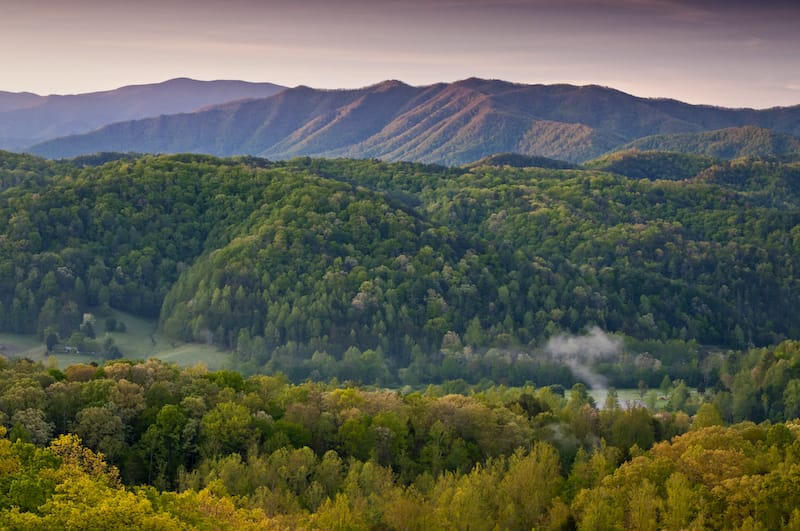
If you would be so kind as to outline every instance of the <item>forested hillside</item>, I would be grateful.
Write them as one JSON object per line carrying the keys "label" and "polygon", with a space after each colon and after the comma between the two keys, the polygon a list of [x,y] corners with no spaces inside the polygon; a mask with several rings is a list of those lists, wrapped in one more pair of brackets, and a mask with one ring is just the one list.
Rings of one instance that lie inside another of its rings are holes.
{"label": "forested hillside", "polygon": [[[121,354],[103,335],[109,307],[156,319],[172,340],[214,343],[232,351],[238,367],[248,371],[281,370],[295,379],[335,377],[373,382],[410,384],[452,378],[476,381],[485,376],[517,383],[572,384],[572,375],[543,346],[546,339],[596,328],[645,342],[677,342],[697,361],[698,345],[741,348],[800,337],[794,310],[800,302],[800,287],[794,266],[798,258],[798,165],[751,159],[728,162],[653,153],[622,167],[611,159],[596,165],[625,175],[593,169],[516,168],[496,165],[457,168],[371,161],[298,159],[286,162],[189,156],[102,157],[58,164],[4,153],[1,174],[8,185],[0,194],[0,331],[36,334],[51,347],[71,346],[107,359]],[[605,368],[617,386],[634,386],[640,378],[654,385],[681,363],[676,357],[628,371],[622,354]],[[685,365],[681,374],[699,383],[698,372]]]}

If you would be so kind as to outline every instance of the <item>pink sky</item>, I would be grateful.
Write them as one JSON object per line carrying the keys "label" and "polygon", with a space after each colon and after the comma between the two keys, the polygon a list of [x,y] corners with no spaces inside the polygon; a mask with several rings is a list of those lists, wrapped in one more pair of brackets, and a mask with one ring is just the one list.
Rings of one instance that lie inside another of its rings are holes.
{"label": "pink sky", "polygon": [[0,0],[0,90],[36,92],[40,94],[87,92],[184,76],[199,79],[238,79],[327,88],[360,87],[391,78],[418,85],[475,76],[527,83],[601,84],[645,97],[670,97],[693,103],[759,108],[800,104],[800,1],[682,0],[237,0]]}

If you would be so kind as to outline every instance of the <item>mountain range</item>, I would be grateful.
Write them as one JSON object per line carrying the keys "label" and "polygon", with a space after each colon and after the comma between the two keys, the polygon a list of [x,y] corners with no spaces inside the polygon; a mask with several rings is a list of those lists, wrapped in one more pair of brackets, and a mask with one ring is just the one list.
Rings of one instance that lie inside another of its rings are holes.
{"label": "mountain range", "polygon": [[[640,98],[602,86],[530,85],[472,78],[460,81],[416,87],[392,80],[360,89],[324,90],[302,86],[282,90],[274,85],[239,85],[239,92],[203,86],[205,98],[179,98],[186,108],[167,112],[165,104],[157,111],[140,101],[132,105],[131,87],[117,91],[103,112],[78,105],[81,98],[34,105],[23,95],[15,95],[18,105],[30,107],[0,113],[0,131],[10,132],[9,119],[24,116],[33,124],[24,132],[31,138],[38,122],[38,136],[50,139],[29,146],[25,151],[51,158],[66,158],[98,152],[203,153],[220,156],[251,155],[277,160],[301,156],[376,158],[391,161],[402,160],[453,165],[469,163],[497,153],[515,153],[580,163],[617,150],[634,148],[669,150],[706,154],[718,158],[733,158],[739,155],[791,155],[800,152],[800,106],[759,110],[693,105],[673,100]],[[97,126],[104,118],[108,122],[96,130],[54,138],[80,118]],[[198,108],[213,99],[209,93],[233,100]],[[60,119],[32,120],[61,111]],[[251,97],[259,90],[275,92],[262,98]],[[174,80],[165,86],[194,83],[189,80]],[[99,93],[84,96],[87,101],[97,101]],[[110,124],[112,108],[119,119]]]}
{"label": "mountain range", "polygon": [[155,84],[133,85],[113,90],[73,95],[59,95],[41,96],[30,93],[0,92],[0,149],[21,149],[49,139],[91,131],[111,123],[161,115],[195,111],[212,105],[250,98],[263,98],[274,94],[285,88],[271,83],[252,83],[232,80],[200,81],[184,78],[179,78]]}

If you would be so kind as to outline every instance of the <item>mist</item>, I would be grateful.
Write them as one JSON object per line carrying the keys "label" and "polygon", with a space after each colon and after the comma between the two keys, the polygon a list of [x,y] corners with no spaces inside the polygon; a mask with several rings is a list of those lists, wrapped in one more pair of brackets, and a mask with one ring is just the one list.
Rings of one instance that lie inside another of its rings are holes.
{"label": "mist", "polygon": [[617,355],[622,350],[622,340],[617,337],[608,335],[598,327],[592,327],[587,334],[581,336],[561,334],[548,340],[544,348],[545,352],[554,360],[567,366],[576,378],[586,383],[589,388],[596,390],[608,388],[608,378],[594,371],[593,366],[595,362]]}

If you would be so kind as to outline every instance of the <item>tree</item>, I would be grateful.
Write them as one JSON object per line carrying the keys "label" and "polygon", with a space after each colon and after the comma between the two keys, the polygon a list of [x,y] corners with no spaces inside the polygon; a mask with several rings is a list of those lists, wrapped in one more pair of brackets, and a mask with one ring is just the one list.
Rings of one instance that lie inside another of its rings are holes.
{"label": "tree", "polygon": [[667,406],[670,411],[685,411],[687,407],[690,396],[688,388],[684,382],[680,379],[673,387],[669,395]]}
{"label": "tree", "polygon": [[562,489],[563,479],[560,470],[560,457],[553,447],[545,443],[536,443],[526,456],[519,450],[509,458],[507,471],[498,486],[500,499],[510,501],[513,506],[513,517],[509,509],[504,509],[505,525],[512,528],[529,529],[540,527],[547,523],[549,511],[554,501]]}
{"label": "tree", "polygon": [[666,480],[666,492],[667,496],[665,508],[664,522],[667,529],[676,531],[687,528],[696,510],[697,497],[692,485],[689,482],[685,475],[679,472],[675,472]]}
{"label": "tree", "polygon": [[705,403],[701,405],[693,419],[692,426],[693,430],[716,425],[722,425],[723,423],[722,417],[716,407],[710,403]]}
{"label": "tree", "polygon": [[75,434],[82,439],[89,448],[102,453],[112,461],[117,461],[127,448],[125,433],[125,426],[120,417],[111,412],[108,407],[87,407],[78,413],[74,427]]}
{"label": "tree", "polygon": [[49,420],[54,423],[55,429],[58,433],[64,433],[68,431],[69,424],[73,419],[82,405],[81,390],[81,384],[78,382],[57,381],[47,387],[46,392],[47,396],[46,411]]}
{"label": "tree", "polygon": [[150,425],[141,438],[140,445],[147,468],[147,482],[162,489],[166,489],[174,487],[179,467],[187,463],[192,453],[185,439],[186,427],[188,418],[180,407],[168,404],[162,407],[156,416],[155,423]]}
{"label": "tree", "polygon": [[735,421],[749,420],[760,421],[762,417],[758,412],[759,406],[755,388],[749,373],[742,372],[735,375],[731,391],[732,395],[732,414]]}
{"label": "tree", "polygon": [[52,352],[59,342],[59,338],[57,333],[53,331],[49,331],[46,335],[45,341],[47,350],[48,352]]}
{"label": "tree", "polygon": [[629,529],[646,531],[644,530],[655,531],[658,529],[658,515],[661,505],[661,501],[655,487],[649,480],[645,480],[641,483],[633,487],[631,491],[629,503]]}
{"label": "tree", "polygon": [[200,423],[201,451],[205,456],[223,455],[233,453],[245,454],[250,445],[257,441],[257,433],[252,430],[252,418],[250,412],[242,405],[232,402],[221,402],[203,416]]}
{"label": "tree", "polygon": [[313,517],[313,522],[321,529],[328,529],[332,531],[351,531],[366,530],[370,528],[364,520],[362,511],[352,511],[350,507],[350,498],[345,494],[337,494],[334,500],[328,499]]}
{"label": "tree", "polygon": [[32,443],[43,446],[49,442],[53,434],[54,428],[54,424],[46,420],[45,413],[40,409],[27,408],[29,409],[17,411],[13,416],[11,420],[13,426],[18,426],[22,427]]}
{"label": "tree", "polygon": [[787,383],[783,392],[784,414],[786,420],[800,418],[800,379],[792,379]]}

